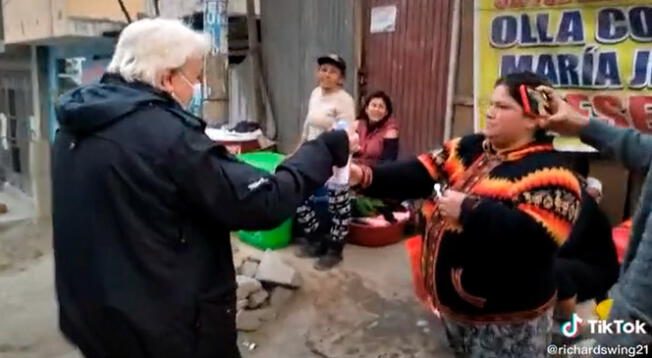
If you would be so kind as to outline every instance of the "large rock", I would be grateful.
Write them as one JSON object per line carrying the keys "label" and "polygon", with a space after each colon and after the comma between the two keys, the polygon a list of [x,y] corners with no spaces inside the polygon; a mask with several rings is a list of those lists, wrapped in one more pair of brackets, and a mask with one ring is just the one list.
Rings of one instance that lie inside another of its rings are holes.
{"label": "large rock", "polygon": [[263,289],[261,283],[255,279],[245,276],[240,275],[236,277],[236,281],[238,286],[236,294],[238,300],[242,300],[246,299],[253,293],[259,291]]}
{"label": "large rock", "polygon": [[298,271],[284,262],[277,253],[270,251],[266,251],[261,261],[255,276],[257,280],[264,282],[296,288],[300,287],[302,281]]}
{"label": "large rock", "polygon": [[257,308],[262,306],[265,302],[269,296],[268,292],[264,290],[260,290],[260,291],[255,292],[249,296],[248,301],[248,306],[246,307],[253,308]]}
{"label": "large rock", "polygon": [[246,259],[243,263],[240,268],[239,273],[241,275],[249,277],[254,278],[258,269],[259,263],[260,262],[252,260]]}

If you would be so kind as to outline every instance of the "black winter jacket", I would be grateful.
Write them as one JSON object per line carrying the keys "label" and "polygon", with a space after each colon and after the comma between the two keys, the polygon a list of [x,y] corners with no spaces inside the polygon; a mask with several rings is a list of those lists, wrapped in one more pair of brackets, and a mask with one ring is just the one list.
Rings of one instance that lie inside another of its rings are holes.
{"label": "black winter jacket", "polygon": [[53,213],[56,286],[59,302],[61,331],[89,357],[128,358],[238,357],[235,324],[235,278],[229,234],[231,230],[272,228],[292,215],[297,207],[332,174],[332,166],[345,164],[348,156],[348,138],[343,131],[330,132],[306,144],[271,175],[244,164],[204,135],[204,122],[183,110],[170,96],[142,83],[128,83],[116,75],[105,75],[100,83],[79,88],[63,96],[58,103],[57,114],[60,126],[53,149]]}

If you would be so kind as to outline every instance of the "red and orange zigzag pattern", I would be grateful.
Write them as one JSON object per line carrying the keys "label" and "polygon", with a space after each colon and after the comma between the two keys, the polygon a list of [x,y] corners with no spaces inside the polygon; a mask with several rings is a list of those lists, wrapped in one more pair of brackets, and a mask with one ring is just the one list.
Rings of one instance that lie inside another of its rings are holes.
{"label": "red and orange zigzag pattern", "polygon": [[498,199],[508,200],[516,197],[520,194],[534,189],[549,186],[559,187],[568,191],[574,194],[578,197],[580,196],[580,186],[578,180],[569,170],[561,168],[545,168],[531,173],[516,181],[500,178],[487,178],[479,181],[473,188],[472,193],[476,195],[490,197]]}
{"label": "red and orange zigzag pattern", "polygon": [[568,237],[572,228],[572,223],[560,217],[549,211],[537,206],[529,204],[520,204],[517,208],[533,218],[546,229],[555,241],[557,245],[561,246]]}
{"label": "red and orange zigzag pattern", "polygon": [[[475,195],[502,200],[515,200],[522,193],[539,188],[553,186],[569,192],[580,198],[580,184],[572,172],[563,168],[545,168],[526,175],[517,181],[504,178],[486,178],[479,181],[470,192]],[[558,245],[562,244],[568,236],[572,227],[572,223],[553,212],[532,204],[522,203],[516,206],[522,211],[533,218],[546,229]],[[466,168],[464,166],[458,152],[460,137],[444,144],[444,151],[448,154],[442,169],[448,174],[450,183],[454,183]],[[437,179],[441,174],[436,164],[436,153],[423,154],[419,159],[433,179]],[[506,160],[517,160],[535,152],[551,150],[551,145],[539,145],[529,147],[509,153]],[[428,218],[435,209],[435,205],[427,206],[425,212]]]}
{"label": "red and orange zigzag pattern", "polygon": [[[454,182],[459,175],[463,172],[465,168],[458,153],[458,149],[461,138],[457,138],[447,142],[443,145],[444,149],[443,153],[447,153],[447,157],[441,159],[444,159],[443,170],[448,174],[450,182]],[[424,166],[433,179],[438,179],[441,174],[439,168],[437,168],[436,157],[442,153],[435,152],[424,154],[418,157],[419,160]]]}

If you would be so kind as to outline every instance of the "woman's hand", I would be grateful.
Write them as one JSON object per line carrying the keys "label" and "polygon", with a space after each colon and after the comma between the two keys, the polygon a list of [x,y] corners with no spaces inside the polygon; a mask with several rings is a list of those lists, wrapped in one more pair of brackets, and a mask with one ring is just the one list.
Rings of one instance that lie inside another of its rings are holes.
{"label": "woman's hand", "polygon": [[589,118],[580,113],[568,103],[561,98],[552,88],[545,86],[539,86],[536,90],[544,93],[548,96],[551,115],[540,118],[540,123],[543,128],[548,129],[563,135],[573,136],[577,136],[581,131],[589,122]]}
{"label": "woman's hand", "polygon": [[352,155],[357,152],[359,151],[359,137],[356,130],[354,129],[346,129],[349,140],[349,147],[350,155]]}
{"label": "woman's hand", "polygon": [[460,218],[462,207],[463,202],[467,196],[466,194],[457,191],[451,190],[446,190],[443,195],[438,201],[438,207],[439,211],[443,217],[456,221]]}

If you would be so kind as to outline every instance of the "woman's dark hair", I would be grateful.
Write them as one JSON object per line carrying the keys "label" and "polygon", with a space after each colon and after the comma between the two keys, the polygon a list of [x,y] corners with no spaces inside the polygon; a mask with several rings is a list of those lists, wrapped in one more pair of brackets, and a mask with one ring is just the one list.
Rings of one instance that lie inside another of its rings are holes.
{"label": "woman's dark hair", "polygon": [[[522,107],[524,104],[520,95],[520,86],[524,85],[531,88],[535,88],[541,86],[547,86],[552,87],[551,81],[537,74],[526,71],[524,72],[519,72],[511,73],[500,78],[496,81],[494,87],[502,85],[506,86],[511,97],[514,98]],[[537,141],[550,139],[550,137],[545,129],[537,129],[535,133],[535,138]]]}
{"label": "woman's dark hair", "polygon": [[386,116],[380,121],[388,119],[393,113],[393,107],[392,102],[388,94],[383,91],[376,91],[367,96],[362,107],[360,111],[359,118],[365,120],[369,123],[369,119],[366,110],[371,102],[373,100],[377,98],[381,98],[385,105],[387,112]]}

